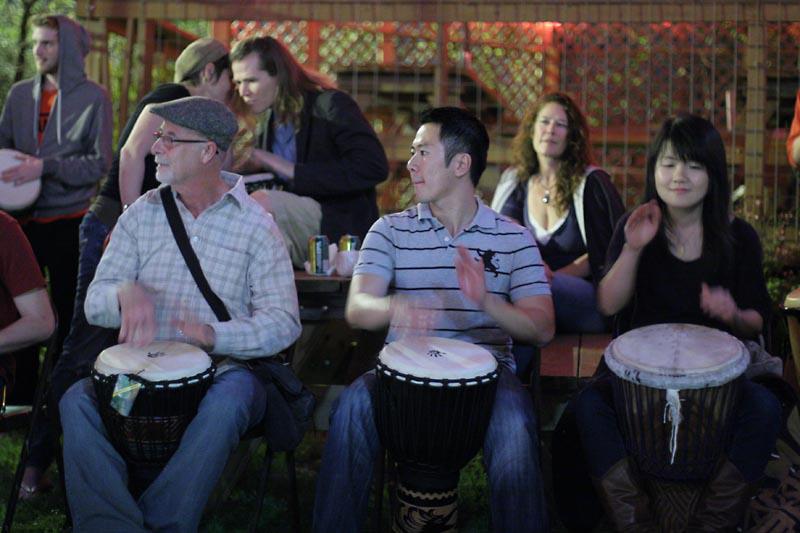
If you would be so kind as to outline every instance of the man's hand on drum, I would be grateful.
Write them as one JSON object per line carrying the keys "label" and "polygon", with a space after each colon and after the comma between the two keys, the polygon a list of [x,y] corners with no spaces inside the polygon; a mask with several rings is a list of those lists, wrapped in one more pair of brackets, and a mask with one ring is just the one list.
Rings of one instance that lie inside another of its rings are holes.
{"label": "man's hand on drum", "polygon": [[635,209],[630,216],[625,225],[625,237],[627,246],[634,251],[639,252],[654,238],[657,233],[661,223],[662,214],[659,206],[656,200],[651,200]]}
{"label": "man's hand on drum", "polygon": [[117,292],[121,314],[121,324],[119,338],[120,343],[129,342],[138,347],[142,347],[153,341],[155,336],[155,312],[152,298],[146,289],[134,282],[122,284]]}
{"label": "man's hand on drum", "polygon": [[455,267],[460,289],[466,297],[482,309],[485,307],[485,302],[487,295],[485,280],[484,264],[480,259],[472,257],[467,249],[463,247],[458,247],[455,262]]}
{"label": "man's hand on drum", "polygon": [[184,341],[199,347],[208,352],[212,350],[215,343],[215,331],[207,324],[182,320],[175,320],[173,324],[179,335],[185,339]]}
{"label": "man's hand on drum", "polygon": [[16,158],[21,163],[3,171],[0,179],[6,182],[12,182],[17,186],[41,177],[43,169],[43,163],[42,159],[20,153]]}
{"label": "man's hand on drum", "polygon": [[396,329],[400,338],[408,336],[428,336],[434,327],[436,317],[439,312],[437,302],[434,298],[410,298],[404,295],[391,295],[390,300],[390,326]]}
{"label": "man's hand on drum", "polygon": [[732,327],[739,309],[732,296],[728,290],[722,287],[709,287],[706,283],[702,283],[700,298],[700,306],[704,313]]}

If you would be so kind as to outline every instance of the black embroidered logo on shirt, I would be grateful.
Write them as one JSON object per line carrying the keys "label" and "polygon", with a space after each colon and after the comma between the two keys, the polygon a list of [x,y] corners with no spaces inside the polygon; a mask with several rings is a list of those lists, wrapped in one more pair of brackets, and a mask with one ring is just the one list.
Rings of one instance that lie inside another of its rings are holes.
{"label": "black embroidered logo on shirt", "polygon": [[155,358],[163,356],[167,355],[166,354],[166,353],[162,351],[157,351],[153,352],[147,352],[146,356],[149,358]]}
{"label": "black embroidered logo on shirt", "polygon": [[432,349],[427,352],[428,357],[442,357],[447,354],[438,350]]}
{"label": "black embroidered logo on shirt", "polygon": [[498,266],[499,265],[495,265],[496,252],[489,250],[484,251],[479,249],[478,248],[477,252],[479,256],[482,260],[484,264],[484,268],[486,272],[493,273],[495,277],[499,277]]}

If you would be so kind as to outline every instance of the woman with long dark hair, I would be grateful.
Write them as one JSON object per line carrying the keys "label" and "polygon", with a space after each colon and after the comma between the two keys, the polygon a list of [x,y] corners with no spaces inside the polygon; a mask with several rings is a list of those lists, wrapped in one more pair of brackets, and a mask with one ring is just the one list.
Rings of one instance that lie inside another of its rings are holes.
{"label": "woman with long dark hair", "polygon": [[504,173],[493,197],[492,208],[530,229],[538,243],[551,286],[556,315],[558,332],[603,332],[606,328],[605,321],[596,309],[595,286],[602,274],[606,252],[615,224],[625,210],[620,197],[605,170],[592,166],[587,122],[576,103],[566,94],[551,93],[542,97],[530,107],[520,125],[513,143],[513,166]]}
{"label": "woman with long dark hair", "polygon": [[[618,332],[653,324],[688,323],[719,329],[745,340],[759,335],[770,309],[761,264],[761,248],[758,236],[750,225],[730,213],[730,193],[724,145],[720,135],[710,122],[693,114],[667,119],[649,150],[643,203],[619,222],[609,247],[607,264],[612,265],[598,286],[598,306],[605,315],[617,315]],[[743,515],[753,482],[760,477],[772,450],[780,423],[780,407],[773,394],[760,386],[744,379],[733,424],[732,439],[700,498],[689,524],[690,530],[733,531]],[[618,529],[646,527],[655,523],[648,499],[626,450],[615,412],[608,371],[603,364],[600,377],[580,393],[575,402],[577,422],[588,466],[606,511]]]}
{"label": "woman with long dark hair", "polygon": [[353,234],[363,238],[371,225],[378,217],[375,186],[388,177],[388,164],[384,150],[372,127],[354,100],[344,92],[337,90],[329,78],[301,65],[283,44],[271,37],[253,37],[237,43],[231,51],[233,80],[251,118],[252,136],[237,144],[239,153],[237,169],[243,173],[272,172],[284,180],[286,194],[278,194],[267,203],[288,243],[296,242],[300,250],[305,250],[307,232],[326,234],[334,243],[342,234]]}

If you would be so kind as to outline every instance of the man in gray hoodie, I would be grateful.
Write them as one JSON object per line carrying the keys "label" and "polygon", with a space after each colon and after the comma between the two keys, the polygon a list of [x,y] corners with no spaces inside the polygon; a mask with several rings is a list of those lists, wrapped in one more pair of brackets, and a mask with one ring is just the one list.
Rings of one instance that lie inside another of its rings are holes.
{"label": "man in gray hoodie", "polygon": [[[0,148],[11,148],[20,152],[19,164],[3,171],[0,180],[20,184],[41,178],[41,195],[21,219],[25,233],[30,241],[40,267],[48,270],[51,292],[59,318],[59,336],[62,341],[68,330],[73,309],[78,259],[78,227],[100,180],[108,171],[112,160],[112,107],[107,91],[87,78],[84,69],[84,59],[89,50],[90,39],[86,30],[67,16],[44,16],[35,18],[33,25],[33,50],[37,71],[35,77],[14,84],[8,93],[0,120]],[[34,387],[31,383],[28,393],[32,397]]]}

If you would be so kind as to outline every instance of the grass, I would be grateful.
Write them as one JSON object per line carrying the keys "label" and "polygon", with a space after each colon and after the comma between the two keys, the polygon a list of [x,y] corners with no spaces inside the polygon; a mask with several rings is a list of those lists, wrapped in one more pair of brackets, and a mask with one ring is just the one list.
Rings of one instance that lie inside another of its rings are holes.
{"label": "grass", "polygon": [[[254,516],[257,503],[258,476],[264,455],[264,447],[260,446],[246,472],[236,485],[229,499],[216,510],[207,512],[201,528],[209,533],[222,533],[247,531]],[[488,509],[486,481],[479,458],[475,458],[462,472],[459,489],[460,493],[459,517],[463,532],[488,532]],[[60,532],[65,523],[63,492],[57,483],[54,489],[28,502],[19,502],[15,515],[13,531],[26,532]],[[310,531],[315,483],[321,460],[324,436],[321,432],[309,432],[296,453],[296,462],[302,531]],[[258,525],[258,530],[290,531],[288,504],[288,481],[284,454],[278,453],[273,466],[261,518]],[[21,430],[0,435],[0,495],[7,500],[23,437]],[[390,521],[388,507],[388,495],[384,494],[383,523],[387,531]],[[372,524],[372,505],[370,505],[368,525]],[[0,519],[4,518],[5,508],[4,503],[0,512]]]}
{"label": "grass", "polygon": [[[209,533],[221,533],[247,531],[254,516],[257,503],[258,476],[264,455],[263,444],[255,454],[245,473],[234,487],[229,499],[214,509],[207,509],[201,528]],[[490,527],[487,483],[479,455],[462,470],[459,486],[459,530],[468,533],[488,532]],[[325,433],[310,431],[296,452],[296,463],[302,532],[310,531],[315,485],[320,466]],[[57,532],[62,530],[65,521],[63,492],[57,485],[53,490],[29,502],[20,502],[16,510],[13,531]],[[290,532],[290,518],[288,508],[288,480],[284,454],[278,453],[274,462],[258,530]],[[564,387],[560,380],[555,387],[548,387],[545,380],[542,411],[543,438],[542,461],[545,486],[549,500],[552,475],[550,465],[549,442],[553,423],[559,414],[564,400],[574,393],[574,387]],[[24,435],[20,430],[0,435],[0,496],[6,501]],[[388,495],[384,489],[382,526],[386,532],[390,529]],[[372,503],[370,507],[365,531],[372,531]],[[549,502],[551,520],[555,518],[552,501]],[[4,518],[5,508],[5,503],[0,508],[0,519]],[[565,531],[556,522],[554,532]],[[610,531],[602,527],[598,531]]]}
{"label": "grass", "polygon": [[[61,489],[56,482],[56,487],[51,491],[45,493],[30,501],[18,503],[15,514],[13,532],[45,532],[60,531],[64,523],[63,503],[64,499]],[[24,431],[18,430],[0,434],[0,489],[0,496],[3,500],[2,508],[0,508],[0,519],[5,519],[6,504],[19,456],[21,444],[24,437]]]}

